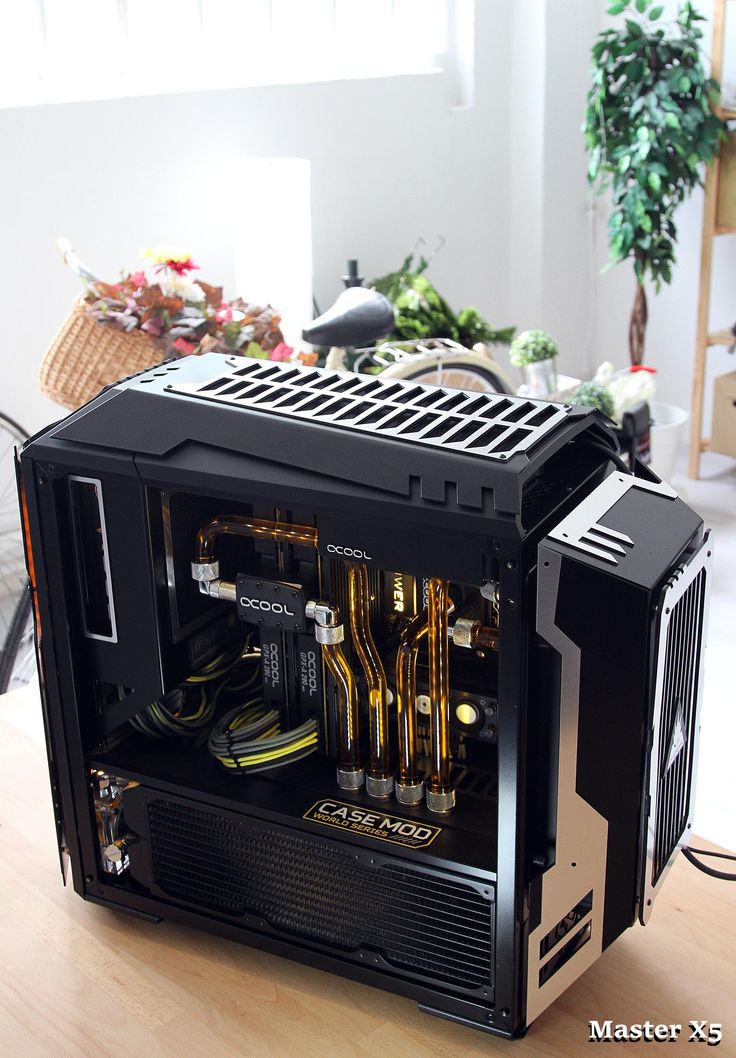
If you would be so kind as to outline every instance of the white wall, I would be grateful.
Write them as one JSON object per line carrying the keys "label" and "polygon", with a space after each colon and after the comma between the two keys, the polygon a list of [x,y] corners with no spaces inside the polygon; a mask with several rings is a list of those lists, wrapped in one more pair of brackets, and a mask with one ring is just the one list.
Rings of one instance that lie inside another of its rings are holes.
{"label": "white wall", "polygon": [[440,234],[447,244],[432,266],[432,277],[453,303],[474,303],[505,325],[507,217],[508,60],[504,49],[495,47],[493,61],[487,61],[484,42],[501,40],[506,31],[502,3],[483,1],[477,15],[481,69],[472,109],[449,109],[443,75],[225,91],[30,108],[0,112],[0,139],[5,160],[0,172],[0,226],[4,247],[0,286],[5,306],[3,358],[7,380],[0,402],[33,430],[58,414],[58,409],[36,392],[35,378],[42,353],[80,285],[61,265],[52,243],[58,234],[67,235],[97,274],[116,278],[121,266],[135,267],[140,247],[166,241],[190,247],[207,280],[223,282],[232,294],[232,266],[228,214],[258,208],[258,203],[223,201],[218,192],[218,171],[226,160],[251,155],[308,157],[312,163],[315,288],[323,308],[338,294],[347,257],[358,256],[366,277],[396,268],[421,235],[431,248]]}

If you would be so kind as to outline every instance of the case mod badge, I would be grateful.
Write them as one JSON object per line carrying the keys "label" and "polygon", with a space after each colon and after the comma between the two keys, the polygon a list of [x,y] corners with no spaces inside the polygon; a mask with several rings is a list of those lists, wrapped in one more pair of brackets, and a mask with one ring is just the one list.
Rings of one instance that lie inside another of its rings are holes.
{"label": "case mod badge", "polygon": [[411,848],[422,848],[430,845],[442,831],[441,827],[415,821],[351,804],[329,799],[316,802],[304,815],[303,819],[312,821],[347,832]]}

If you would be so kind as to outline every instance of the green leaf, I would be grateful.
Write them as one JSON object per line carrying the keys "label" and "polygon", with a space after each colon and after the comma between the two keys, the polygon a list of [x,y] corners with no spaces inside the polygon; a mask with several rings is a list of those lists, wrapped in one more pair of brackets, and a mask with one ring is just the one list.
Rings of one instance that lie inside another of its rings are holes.
{"label": "green leaf", "polygon": [[636,0],[636,8],[639,13],[642,14],[644,13],[648,5],[648,0]]}
{"label": "green leaf", "polygon": [[661,178],[659,174],[650,170],[647,180],[649,186],[655,194],[659,194],[661,190]]}
{"label": "green leaf", "polygon": [[624,10],[627,5],[623,0],[615,0],[615,2],[611,4],[607,10],[607,14],[614,16],[621,14]]}
{"label": "green leaf", "polygon": [[649,13],[649,17],[651,21],[655,21],[660,18],[664,10],[664,5],[659,5],[654,7],[653,7]]}

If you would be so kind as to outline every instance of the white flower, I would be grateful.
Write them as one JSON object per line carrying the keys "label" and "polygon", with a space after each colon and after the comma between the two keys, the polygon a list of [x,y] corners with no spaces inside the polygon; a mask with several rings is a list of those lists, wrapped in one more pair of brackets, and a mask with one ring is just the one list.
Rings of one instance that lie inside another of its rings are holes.
{"label": "white flower", "polygon": [[167,268],[158,279],[162,292],[169,297],[178,297],[187,302],[199,303],[205,300],[205,292],[192,279],[185,275],[180,275]]}

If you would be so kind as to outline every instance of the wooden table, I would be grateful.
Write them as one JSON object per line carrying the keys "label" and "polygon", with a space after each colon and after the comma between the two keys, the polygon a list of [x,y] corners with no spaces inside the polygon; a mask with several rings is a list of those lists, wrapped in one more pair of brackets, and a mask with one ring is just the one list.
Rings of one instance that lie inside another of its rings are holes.
{"label": "wooden table", "polygon": [[[157,926],[85,902],[60,882],[37,689],[30,687],[0,698],[0,1054],[15,1058],[78,1056],[128,1058],[230,1058],[396,1058],[503,1055],[526,1056],[631,1055],[736,1055],[736,885],[705,877],[681,857],[673,868],[648,927],[631,929],[559,1000],[533,1024],[525,1040],[509,1042],[421,1014],[410,1001],[165,921]],[[676,1044],[588,1043],[588,1021],[609,1019],[620,1022],[680,1023],[684,1030]],[[690,1018],[723,1023],[724,1041],[716,1051],[687,1041]]]}

